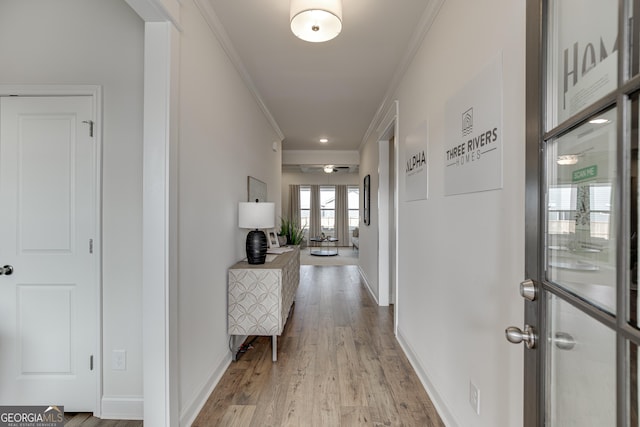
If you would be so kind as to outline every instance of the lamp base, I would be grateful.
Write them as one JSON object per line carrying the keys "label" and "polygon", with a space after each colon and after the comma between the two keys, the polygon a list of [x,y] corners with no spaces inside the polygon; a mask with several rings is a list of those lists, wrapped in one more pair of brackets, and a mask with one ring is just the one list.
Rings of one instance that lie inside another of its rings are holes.
{"label": "lamp base", "polygon": [[266,236],[263,231],[255,229],[249,232],[247,236],[246,243],[246,248],[247,260],[249,264],[264,264],[266,259],[267,247],[267,240]]}

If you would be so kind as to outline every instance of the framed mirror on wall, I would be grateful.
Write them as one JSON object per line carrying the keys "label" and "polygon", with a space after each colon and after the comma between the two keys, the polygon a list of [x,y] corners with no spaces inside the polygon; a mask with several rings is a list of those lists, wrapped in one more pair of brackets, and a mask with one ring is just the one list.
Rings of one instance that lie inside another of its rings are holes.
{"label": "framed mirror on wall", "polygon": [[363,190],[363,219],[365,225],[370,225],[370,176],[369,174],[364,177]]}
{"label": "framed mirror on wall", "polygon": [[267,184],[251,176],[248,176],[248,202],[266,202],[267,194]]}

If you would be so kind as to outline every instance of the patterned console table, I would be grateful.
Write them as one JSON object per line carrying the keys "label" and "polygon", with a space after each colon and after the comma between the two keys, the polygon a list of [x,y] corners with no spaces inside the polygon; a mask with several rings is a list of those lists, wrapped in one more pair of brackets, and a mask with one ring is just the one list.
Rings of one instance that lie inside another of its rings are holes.
{"label": "patterned console table", "polygon": [[233,335],[261,335],[272,336],[272,360],[277,361],[277,338],[282,332],[295,298],[300,276],[300,262],[299,247],[295,246],[292,251],[278,255],[273,261],[258,265],[249,264],[245,261],[239,262],[229,268],[228,277],[228,334]]}

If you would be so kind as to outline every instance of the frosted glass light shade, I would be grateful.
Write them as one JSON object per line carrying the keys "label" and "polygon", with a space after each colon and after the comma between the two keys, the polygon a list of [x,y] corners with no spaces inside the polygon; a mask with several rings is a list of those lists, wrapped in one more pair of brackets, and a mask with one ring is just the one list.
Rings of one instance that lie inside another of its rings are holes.
{"label": "frosted glass light shade", "polygon": [[275,224],[275,204],[271,202],[239,202],[239,209],[238,220],[240,228],[255,229],[259,229],[274,228]]}
{"label": "frosted glass light shade", "polygon": [[572,165],[577,164],[579,160],[577,155],[570,154],[568,155],[559,155],[557,158],[557,164],[560,165]]}
{"label": "frosted glass light shade", "polygon": [[310,42],[322,42],[330,40],[334,38],[341,32],[342,26],[342,0],[290,0],[290,17],[291,29],[294,34],[301,39]]}

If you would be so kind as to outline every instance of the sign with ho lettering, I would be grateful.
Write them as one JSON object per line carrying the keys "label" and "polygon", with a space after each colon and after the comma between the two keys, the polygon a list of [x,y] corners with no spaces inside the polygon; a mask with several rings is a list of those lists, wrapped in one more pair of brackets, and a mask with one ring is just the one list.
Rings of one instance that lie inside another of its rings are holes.
{"label": "sign with ho lettering", "polygon": [[500,54],[483,70],[447,102],[445,113],[445,140],[442,156],[444,163],[444,195],[451,195],[477,192],[502,188],[502,178],[503,174],[502,157],[503,130],[502,125],[503,102],[502,83],[502,55]]}

